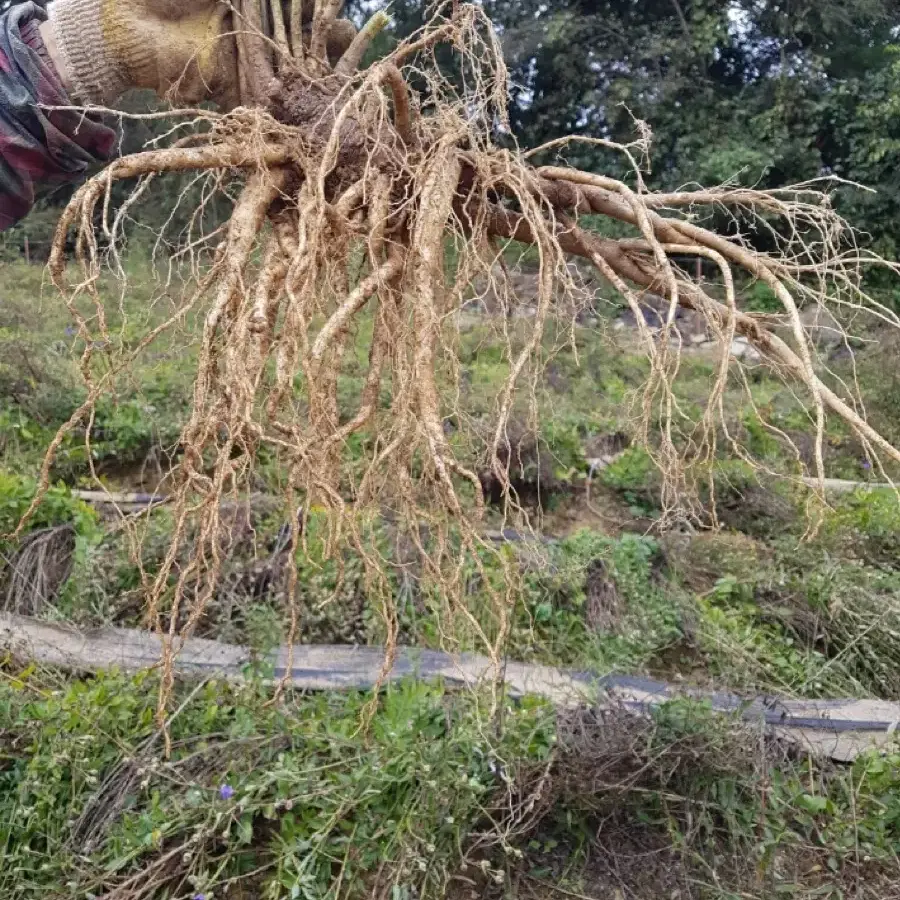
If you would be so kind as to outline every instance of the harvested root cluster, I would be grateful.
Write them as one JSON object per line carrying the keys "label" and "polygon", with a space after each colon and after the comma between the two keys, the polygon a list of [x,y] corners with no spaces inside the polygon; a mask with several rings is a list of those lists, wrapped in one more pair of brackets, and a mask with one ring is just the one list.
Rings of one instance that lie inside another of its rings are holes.
{"label": "harvested root cluster", "polygon": [[[389,648],[397,631],[388,561],[365,536],[370,516],[388,514],[406,532],[420,554],[422,578],[439,587],[447,642],[454,638],[450,622],[462,623],[499,663],[506,633],[514,576],[492,589],[495,611],[489,624],[468,610],[465,588],[488,548],[478,534],[485,503],[477,473],[455,453],[444,427],[457,377],[450,325],[477,280],[488,283],[507,313],[523,303],[504,265],[511,245],[531,246],[538,259],[538,293],[525,340],[508,338],[508,376],[484,450],[485,465],[503,486],[508,510],[518,505],[509,477],[509,418],[518,390],[530,391],[540,374],[544,332],[552,315],[574,297],[573,255],[592,265],[632,308],[651,374],[635,410],[636,429],[664,474],[664,507],[670,518],[698,518],[700,486],[722,448],[744,455],[722,408],[727,382],[741,371],[728,350],[739,334],[805,399],[816,426],[814,478],[824,478],[823,444],[828,416],[841,417],[856,434],[873,460],[900,460],[900,452],[870,426],[851,387],[830,387],[798,309],[811,303],[872,312],[894,327],[900,320],[865,294],[862,275],[867,265],[888,265],[856,247],[852,232],[831,208],[826,185],[808,184],[775,193],[725,187],[665,194],[647,192],[642,176],[649,136],[626,147],[596,140],[632,164],[628,182],[561,166],[535,167],[530,153],[508,148],[506,72],[497,38],[480,6],[469,3],[438,4],[424,29],[366,68],[360,64],[387,17],[377,13],[337,59],[327,51],[341,0],[318,0],[305,39],[297,1],[287,15],[274,4],[272,38],[260,36],[261,4],[239,3],[246,105],[224,116],[192,111],[193,132],[173,145],[122,158],[81,188],[62,217],[51,260],[52,278],[71,308],[86,348],[82,362],[89,395],[66,429],[85,423],[116,370],[93,365],[108,326],[96,287],[103,266],[118,266],[117,248],[134,204],[157,176],[193,172],[211,195],[228,183],[242,185],[227,226],[206,232],[201,205],[176,256],[193,288],[169,320],[146,335],[136,353],[201,309],[206,317],[192,412],[182,437],[171,552],[158,573],[145,579],[150,618],[162,629],[164,600],[174,650],[180,621],[193,628],[215,588],[222,561],[220,500],[245,488],[261,447],[278,458],[286,472],[293,550],[303,545],[302,509],[328,510],[332,553],[351,545],[365,562],[370,597],[382,608]],[[675,391],[682,349],[675,321],[679,306],[700,312],[725,351],[700,424],[683,414]],[[349,412],[337,402],[340,376],[355,364],[352,339],[362,322],[372,330],[363,389]],[[734,273],[741,270],[769,286],[784,307],[780,317],[748,315],[738,307]],[[767,232],[775,253],[760,253],[738,234],[727,238],[696,223],[714,211]],[[586,214],[629,225],[633,237],[613,240],[579,225]],[[649,327],[641,300],[650,291],[669,300],[662,328]],[[689,274],[683,261],[700,257],[720,272],[715,291]],[[364,433],[368,458],[363,474],[346,463],[346,444]],[[112,211],[108,199],[114,182],[139,179],[131,199]],[[81,279],[73,283],[65,251],[74,229]],[[189,533],[195,549],[190,565],[174,565]],[[454,72],[437,64],[437,51],[454,55]],[[61,433],[43,468],[46,479]],[[563,140],[539,149],[564,151]],[[291,613],[291,640],[300,625]]]}

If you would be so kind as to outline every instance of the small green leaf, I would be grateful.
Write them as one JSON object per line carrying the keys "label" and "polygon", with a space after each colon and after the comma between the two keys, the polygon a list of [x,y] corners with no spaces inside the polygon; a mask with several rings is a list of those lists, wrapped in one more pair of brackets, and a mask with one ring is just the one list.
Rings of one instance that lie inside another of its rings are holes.
{"label": "small green leaf", "polygon": [[804,809],[815,814],[820,814],[826,811],[828,805],[828,801],[826,797],[807,794],[802,794],[798,801],[799,805]]}

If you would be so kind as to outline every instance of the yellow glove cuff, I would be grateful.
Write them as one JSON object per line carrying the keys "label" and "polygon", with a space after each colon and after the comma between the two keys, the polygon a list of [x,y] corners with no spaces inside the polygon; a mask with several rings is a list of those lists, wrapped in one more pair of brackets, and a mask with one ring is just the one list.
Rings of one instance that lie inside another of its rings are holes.
{"label": "yellow glove cuff", "polygon": [[58,48],[73,87],[74,100],[84,104],[107,105],[119,98],[130,86],[127,72],[110,50],[104,37],[101,16],[105,0],[56,0],[48,6],[49,19]]}
{"label": "yellow glove cuff", "polygon": [[196,102],[227,90],[232,81],[236,82],[236,63],[229,57],[221,36],[225,7],[212,0],[189,7],[187,13],[169,18],[158,13],[156,6],[142,0],[56,0],[49,6],[49,16],[62,59],[67,68],[78,100],[84,103],[109,105],[130,88],[152,89],[162,98],[176,85],[180,98]]}

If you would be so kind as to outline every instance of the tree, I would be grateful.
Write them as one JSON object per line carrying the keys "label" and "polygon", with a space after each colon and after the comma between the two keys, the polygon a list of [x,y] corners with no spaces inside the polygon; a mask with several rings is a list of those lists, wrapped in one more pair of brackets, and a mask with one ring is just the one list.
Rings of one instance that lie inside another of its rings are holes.
{"label": "tree", "polygon": [[[625,143],[634,135],[634,117],[648,121],[654,133],[652,185],[672,187],[688,182],[717,183],[730,179],[767,188],[832,174],[880,189],[877,198],[847,192],[848,209],[882,246],[889,247],[900,222],[895,171],[900,167],[900,148],[896,143],[897,65],[893,45],[898,4],[893,0],[867,0],[849,5],[839,0],[793,0],[787,4],[750,0],[509,0],[487,0],[485,7],[500,32],[512,76],[511,119],[519,143],[530,147],[567,134],[603,136]],[[402,0],[391,7],[395,37],[404,37],[423,24],[426,4],[419,0]],[[574,165],[608,172],[623,161],[583,143],[567,149],[566,158]],[[357,0],[350,8],[359,16],[365,4]]]}

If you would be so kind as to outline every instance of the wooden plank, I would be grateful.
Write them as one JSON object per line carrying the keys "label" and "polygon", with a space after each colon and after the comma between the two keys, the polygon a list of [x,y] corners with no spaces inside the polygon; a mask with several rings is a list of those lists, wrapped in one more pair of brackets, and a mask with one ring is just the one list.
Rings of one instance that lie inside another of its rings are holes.
{"label": "wooden plank", "polygon": [[[842,494],[853,493],[857,491],[890,490],[897,491],[900,485],[896,486],[888,483],[881,483],[852,481],[840,479],[824,479],[824,489],[826,493]],[[804,484],[812,489],[817,490],[822,486],[817,478],[805,477],[801,479]]]}
{"label": "wooden plank", "polygon": [[[893,747],[900,718],[900,704],[874,700],[805,700],[765,698],[742,698],[731,694],[695,690],[642,678],[573,672],[544,666],[506,662],[501,678],[511,696],[541,695],[560,708],[591,704],[627,709],[644,716],[662,703],[685,696],[706,700],[719,712],[740,716],[816,754],[848,762],[866,750]],[[81,630],[65,625],[0,612],[0,647],[20,658],[76,672],[96,672],[113,669],[134,673],[156,667],[161,657],[162,639],[151,632],[116,628]],[[385,657],[381,648],[301,645],[295,648],[288,680],[297,689],[321,691],[366,690],[375,686]],[[495,681],[496,671],[488,658],[472,654],[455,655],[413,648],[400,648],[387,682],[406,678],[439,679],[461,688],[473,688]],[[241,680],[252,657],[246,648],[193,637],[179,644],[174,668],[181,676]],[[270,658],[276,679],[286,676],[288,649],[282,648]]]}
{"label": "wooden plank", "polygon": [[169,502],[170,498],[164,495],[83,490],[72,490],[72,496],[85,502],[98,505],[136,506],[140,507],[163,504]]}

